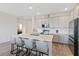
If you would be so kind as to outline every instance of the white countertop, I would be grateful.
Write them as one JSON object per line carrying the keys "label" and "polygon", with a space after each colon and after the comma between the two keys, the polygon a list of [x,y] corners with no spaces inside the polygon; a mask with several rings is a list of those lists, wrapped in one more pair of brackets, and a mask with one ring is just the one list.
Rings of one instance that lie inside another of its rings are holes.
{"label": "white countertop", "polygon": [[45,41],[51,41],[52,43],[53,35],[39,35],[37,36],[28,34],[24,34],[22,35],[16,35],[19,37],[27,38],[40,40]]}

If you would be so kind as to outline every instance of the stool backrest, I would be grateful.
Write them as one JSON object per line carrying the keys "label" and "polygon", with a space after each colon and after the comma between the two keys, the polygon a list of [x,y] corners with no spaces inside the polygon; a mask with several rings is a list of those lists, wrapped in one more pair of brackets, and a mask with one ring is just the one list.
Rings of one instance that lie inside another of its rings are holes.
{"label": "stool backrest", "polygon": [[32,49],[33,48],[33,44],[31,39],[27,38],[22,39],[24,40],[24,44],[26,48]]}
{"label": "stool backrest", "polygon": [[16,41],[15,39],[16,43],[16,45],[19,46],[23,46],[23,40],[22,39],[24,38],[20,37],[16,37]]}
{"label": "stool backrest", "polygon": [[42,52],[47,53],[48,51],[48,46],[47,42],[43,41],[36,41],[36,49]]}

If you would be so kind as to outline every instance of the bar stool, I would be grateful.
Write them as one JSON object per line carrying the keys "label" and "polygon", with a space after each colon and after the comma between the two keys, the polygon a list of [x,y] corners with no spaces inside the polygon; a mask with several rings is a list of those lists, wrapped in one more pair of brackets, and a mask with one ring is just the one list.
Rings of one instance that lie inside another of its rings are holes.
{"label": "bar stool", "polygon": [[36,47],[36,41],[40,41],[37,39],[31,39],[33,40],[33,44],[32,53],[33,56],[37,56],[38,54]]}
{"label": "bar stool", "polygon": [[21,37],[16,37],[16,42],[15,43],[17,47],[17,50],[16,55],[17,57],[20,53],[21,52],[22,52],[24,45],[24,43],[22,39],[24,38]]}
{"label": "bar stool", "polygon": [[46,41],[36,41],[36,49],[39,53],[39,56],[43,55],[41,56],[45,55],[49,55],[48,52],[49,54],[49,50],[48,45]]}
{"label": "bar stool", "polygon": [[24,43],[24,48],[27,50],[26,53],[28,55],[32,54],[31,53],[32,48],[33,50],[33,43],[32,39],[28,38],[25,38],[23,39]]}

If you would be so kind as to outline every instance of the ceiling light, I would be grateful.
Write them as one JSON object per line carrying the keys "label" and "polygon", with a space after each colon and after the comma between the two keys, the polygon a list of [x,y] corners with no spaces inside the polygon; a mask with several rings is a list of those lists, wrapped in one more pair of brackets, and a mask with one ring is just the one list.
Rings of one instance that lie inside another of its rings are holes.
{"label": "ceiling light", "polygon": [[29,9],[32,9],[32,6],[29,6]]}
{"label": "ceiling light", "polygon": [[66,11],[69,9],[67,8],[63,9]]}
{"label": "ceiling light", "polygon": [[38,12],[35,14],[40,15],[40,13]]}

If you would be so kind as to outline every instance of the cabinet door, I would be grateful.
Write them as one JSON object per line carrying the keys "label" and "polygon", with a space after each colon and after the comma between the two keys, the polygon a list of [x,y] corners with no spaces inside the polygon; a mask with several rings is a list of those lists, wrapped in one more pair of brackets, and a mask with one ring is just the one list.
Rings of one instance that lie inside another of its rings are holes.
{"label": "cabinet door", "polygon": [[68,35],[66,34],[59,34],[59,42],[62,43],[68,43]]}
{"label": "cabinet door", "polygon": [[50,28],[57,28],[58,26],[58,17],[54,17],[56,18],[49,18],[48,21]]}
{"label": "cabinet door", "polygon": [[69,35],[65,34],[64,33],[62,42],[64,43],[68,43],[68,36]]}
{"label": "cabinet door", "polygon": [[73,15],[74,19],[78,17],[79,17],[79,5],[78,5],[74,8],[73,13]]}
{"label": "cabinet door", "polygon": [[34,19],[34,27],[35,29],[43,27],[40,25],[42,25],[43,21],[43,20],[39,18],[40,19],[35,18],[37,19]]}
{"label": "cabinet door", "polygon": [[38,18],[34,19],[34,28],[37,28],[35,29],[40,28],[42,27],[42,24],[48,24],[48,19],[46,18]]}

